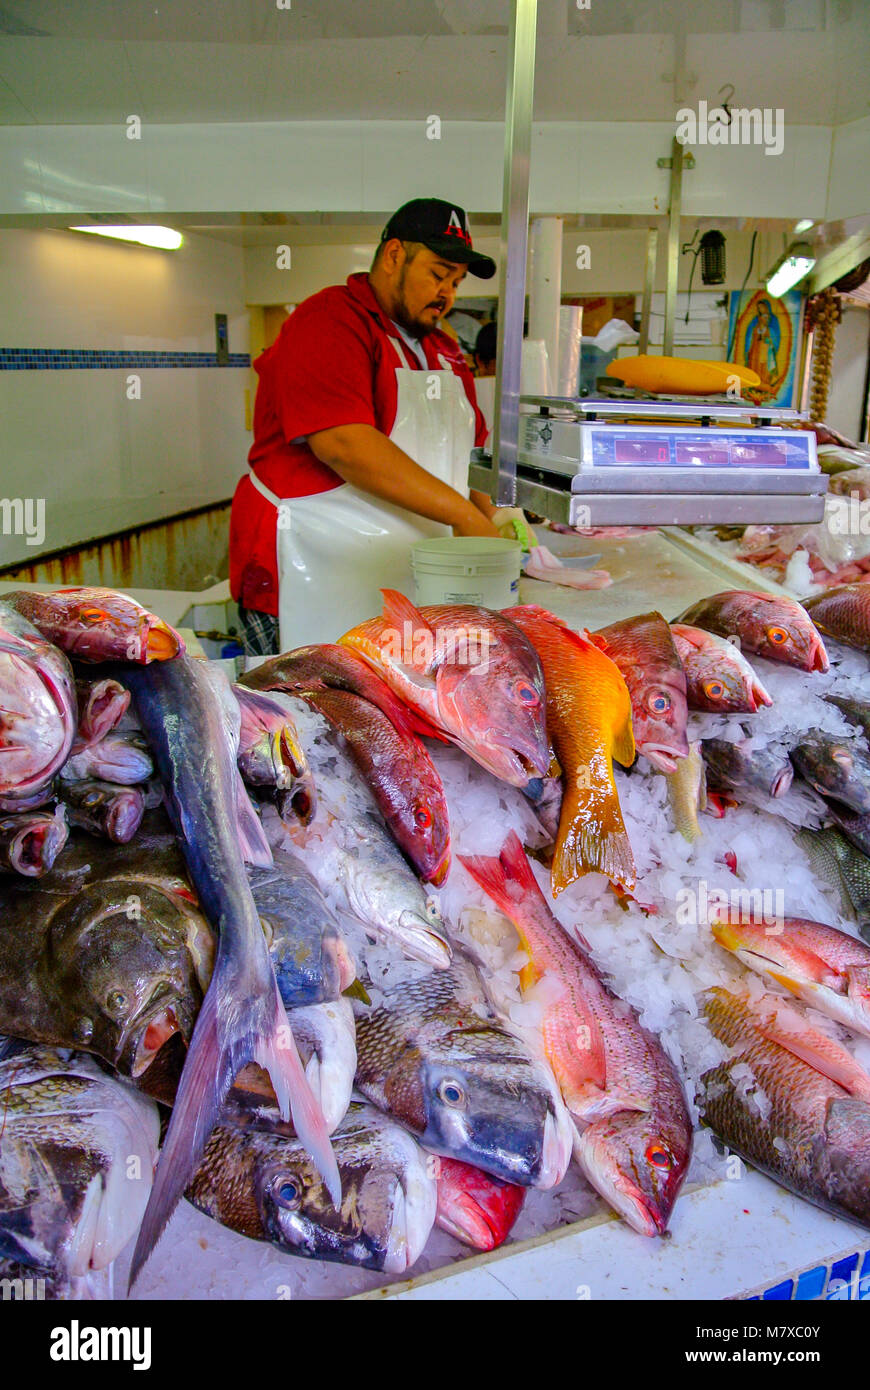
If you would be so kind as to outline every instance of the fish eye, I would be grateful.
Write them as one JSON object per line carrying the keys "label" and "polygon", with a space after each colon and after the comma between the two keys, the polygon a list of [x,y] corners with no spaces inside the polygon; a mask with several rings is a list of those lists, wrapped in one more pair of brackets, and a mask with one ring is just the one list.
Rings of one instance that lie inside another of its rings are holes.
{"label": "fish eye", "polygon": [[79,616],[82,621],[89,625],[95,625],[108,620],[109,615],[102,610],[91,607],[89,608],[81,608],[79,611]]}
{"label": "fish eye", "polygon": [[539,695],[532,685],[528,682],[520,680],[514,686],[514,694],[520,703],[530,708],[537,706],[540,702]]}
{"label": "fish eye", "polygon": [[651,1143],[646,1151],[646,1156],[647,1160],[652,1166],[663,1170],[670,1169],[673,1165],[674,1160],[671,1154],[663,1145],[656,1143]]}
{"label": "fish eye", "polygon": [[724,684],[720,681],[716,680],[712,680],[704,686],[705,694],[710,698],[719,698],[723,696],[725,692]]}
{"label": "fish eye", "polygon": [[421,806],[416,809],[414,813],[414,819],[417,826],[421,829],[428,829],[432,824],[432,815],[429,809]]}
{"label": "fish eye", "polygon": [[662,714],[668,711],[671,707],[671,698],[665,691],[654,691],[650,693],[647,703],[650,709],[653,713]]}
{"label": "fish eye", "polygon": [[301,1190],[299,1185],[294,1181],[288,1179],[282,1182],[278,1187],[276,1193],[276,1198],[280,1204],[293,1210],[300,1205],[301,1197]]}
{"label": "fish eye", "polygon": [[831,757],[838,763],[845,767],[851,766],[852,759],[850,754],[845,748],[836,748],[832,750]]}
{"label": "fish eye", "polygon": [[117,1013],[124,1009],[127,1003],[127,997],[121,990],[113,990],[107,997],[106,1003],[110,1012]]}
{"label": "fish eye", "polygon": [[98,791],[90,791],[84,796],[82,805],[86,808],[92,808],[98,805],[102,799],[102,793]]}
{"label": "fish eye", "polygon": [[782,645],[789,641],[789,633],[783,627],[770,627],[767,634],[770,641],[775,645]]}
{"label": "fish eye", "polygon": [[450,1079],[445,1079],[440,1084],[438,1088],[438,1094],[443,1101],[449,1106],[455,1108],[464,1104],[465,1100],[465,1093],[463,1088],[457,1081]]}

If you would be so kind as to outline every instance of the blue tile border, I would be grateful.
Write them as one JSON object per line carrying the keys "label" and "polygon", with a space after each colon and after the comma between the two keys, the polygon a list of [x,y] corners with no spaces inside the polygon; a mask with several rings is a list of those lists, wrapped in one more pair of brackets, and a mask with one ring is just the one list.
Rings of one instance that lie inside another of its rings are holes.
{"label": "blue tile border", "polygon": [[[0,347],[0,371],[17,371],[107,369],[127,370],[157,368],[216,368],[220,365],[215,352],[126,350],[11,348]],[[247,369],[252,364],[248,353],[230,353],[226,366]]]}
{"label": "blue tile border", "polygon": [[827,1301],[870,1300],[870,1249],[860,1249],[856,1252],[827,1264],[822,1263],[805,1269],[797,1275],[781,1280],[758,1293],[745,1296],[742,1301],[802,1301],[823,1299]]}

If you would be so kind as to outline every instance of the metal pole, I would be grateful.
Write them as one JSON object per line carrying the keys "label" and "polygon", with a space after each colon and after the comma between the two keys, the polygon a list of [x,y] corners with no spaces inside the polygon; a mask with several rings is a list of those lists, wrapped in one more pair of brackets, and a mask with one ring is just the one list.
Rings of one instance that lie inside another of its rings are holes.
{"label": "metal pole", "polygon": [[503,201],[500,246],[499,296],[493,461],[498,471],[497,501],[502,504],[513,504],[516,494],[516,474],[519,425],[519,405],[529,213],[529,184],[536,36],[537,0],[513,0],[512,28],[506,105]]}
{"label": "metal pole", "polygon": [[664,335],[662,352],[664,356],[672,355],[673,351],[676,304],[680,251],[681,190],[683,166],[683,146],[675,137],[672,146],[669,208],[668,213],[666,284]]}
{"label": "metal pole", "polygon": [[547,353],[549,383],[548,394],[559,395],[560,365],[559,359],[563,221],[560,217],[532,218],[529,290],[529,339],[545,341]]}
{"label": "metal pole", "polygon": [[657,227],[651,227],[647,232],[644,284],[642,302],[640,337],[638,345],[638,355],[644,355],[648,352],[651,305],[654,288],[656,266],[658,231]]}

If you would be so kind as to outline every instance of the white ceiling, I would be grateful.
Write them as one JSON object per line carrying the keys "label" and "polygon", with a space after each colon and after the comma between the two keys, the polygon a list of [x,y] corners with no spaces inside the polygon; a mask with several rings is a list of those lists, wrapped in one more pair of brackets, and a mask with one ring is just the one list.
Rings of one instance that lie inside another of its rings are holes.
{"label": "white ceiling", "polygon": [[[289,10],[270,0],[0,0],[0,124],[119,124],[132,112],[153,123],[335,119],[421,119],[434,112],[444,119],[503,120],[510,0],[290,0]],[[734,84],[733,105],[781,106],[792,124],[837,125],[870,114],[870,0],[591,0],[590,10],[578,10],[575,0],[540,0],[535,115],[538,120],[672,120],[677,106],[704,98],[714,104],[723,85]]]}

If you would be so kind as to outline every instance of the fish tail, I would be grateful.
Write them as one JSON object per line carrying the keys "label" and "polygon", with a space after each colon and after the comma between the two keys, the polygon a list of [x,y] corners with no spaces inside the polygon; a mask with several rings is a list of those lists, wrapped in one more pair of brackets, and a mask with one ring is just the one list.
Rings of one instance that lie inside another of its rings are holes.
{"label": "fish tail", "polygon": [[503,845],[499,856],[459,856],[461,862],[475,880],[493,900],[498,908],[513,921],[519,899],[529,893],[542,899],[541,891],[516,831],[511,831]]}
{"label": "fish tail", "polygon": [[636,872],[632,850],[619,805],[614,791],[613,803],[600,816],[590,819],[583,808],[575,814],[564,829],[561,825],[552,867],[552,891],[554,897],[588,872],[602,872],[612,881],[629,890],[635,886]]}
{"label": "fish tail", "polygon": [[134,1284],[201,1161],[209,1137],[218,1120],[220,1107],[234,1079],[243,1066],[253,1060],[267,1070],[284,1118],[291,1110],[298,1133],[320,1168],[334,1202],[340,1198],[340,1180],[323,1118],[304,1075],[286,1015],[273,978],[272,994],[240,997],[236,983],[227,979],[235,961],[219,947],[215,970],[195,1025],[150,1196],[139,1232],[130,1269],[129,1288]]}

